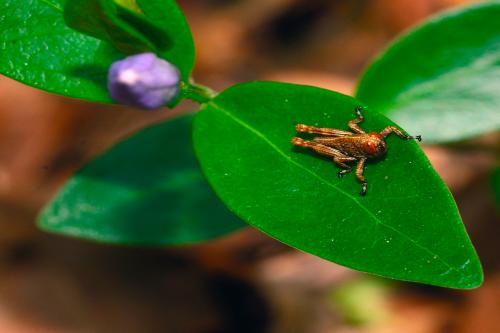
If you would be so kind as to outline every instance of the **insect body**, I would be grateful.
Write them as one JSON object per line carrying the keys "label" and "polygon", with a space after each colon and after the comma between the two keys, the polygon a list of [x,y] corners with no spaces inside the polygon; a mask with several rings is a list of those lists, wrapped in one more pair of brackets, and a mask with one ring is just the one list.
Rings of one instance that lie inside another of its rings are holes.
{"label": "insect body", "polygon": [[297,132],[303,132],[323,135],[310,141],[297,137],[292,138],[292,142],[295,146],[306,147],[326,156],[332,157],[334,162],[343,169],[337,174],[340,178],[352,170],[351,166],[346,163],[357,161],[358,162],[355,173],[357,178],[362,184],[361,195],[366,195],[367,183],[363,173],[366,160],[382,156],[386,153],[387,147],[384,140],[390,133],[394,133],[399,137],[406,140],[415,139],[421,142],[421,136],[410,136],[406,135],[400,130],[393,126],[387,127],[380,132],[374,132],[366,133],[357,125],[364,120],[361,107],[356,107],[357,118],[349,121],[348,125],[352,132],[331,128],[321,128],[300,124],[296,125]]}

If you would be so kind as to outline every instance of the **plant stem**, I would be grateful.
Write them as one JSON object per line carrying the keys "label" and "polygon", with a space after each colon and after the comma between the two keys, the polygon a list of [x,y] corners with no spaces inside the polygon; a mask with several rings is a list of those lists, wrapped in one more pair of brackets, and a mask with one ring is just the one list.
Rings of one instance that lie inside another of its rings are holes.
{"label": "plant stem", "polygon": [[201,104],[207,103],[211,101],[215,97],[217,93],[210,88],[202,85],[196,84],[193,82],[186,83],[182,82],[182,93],[185,99],[189,99]]}

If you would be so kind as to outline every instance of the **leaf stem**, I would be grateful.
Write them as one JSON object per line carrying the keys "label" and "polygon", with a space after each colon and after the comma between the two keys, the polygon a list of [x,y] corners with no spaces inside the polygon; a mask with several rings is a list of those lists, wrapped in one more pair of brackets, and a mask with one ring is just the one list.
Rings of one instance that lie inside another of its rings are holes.
{"label": "leaf stem", "polygon": [[187,83],[183,82],[181,87],[184,98],[192,100],[200,104],[204,104],[210,102],[217,94],[215,91],[208,87],[194,83],[192,80],[191,82]]}

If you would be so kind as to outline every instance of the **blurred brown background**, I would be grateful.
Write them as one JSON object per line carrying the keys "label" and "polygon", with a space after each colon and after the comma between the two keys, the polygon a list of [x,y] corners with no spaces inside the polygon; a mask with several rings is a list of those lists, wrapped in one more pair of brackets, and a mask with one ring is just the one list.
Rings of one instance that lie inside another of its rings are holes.
{"label": "blurred brown background", "polygon": [[[91,104],[49,95],[0,76],[0,314],[0,333],[9,332],[133,332],[213,333],[236,332],[306,333],[350,332],[404,332],[408,333],[459,332],[500,332],[500,286],[499,255],[500,225],[488,184],[489,173],[496,161],[492,147],[499,137],[491,135],[464,145],[424,147],[429,157],[454,194],[467,227],[485,266],[486,278],[484,286],[474,291],[457,291],[418,285],[383,281],[290,249],[250,228],[208,244],[170,249],[144,249],[107,246],[41,233],[33,226],[36,213],[75,169],[128,133],[170,116],[170,112],[145,113],[125,108]],[[370,59],[401,31],[439,10],[474,1],[458,0],[355,0],[347,1],[313,0],[181,0],[181,4],[192,27],[198,49],[197,64],[194,76],[201,83],[220,89],[240,81],[264,79],[316,85],[349,94],[353,92],[357,77]]]}

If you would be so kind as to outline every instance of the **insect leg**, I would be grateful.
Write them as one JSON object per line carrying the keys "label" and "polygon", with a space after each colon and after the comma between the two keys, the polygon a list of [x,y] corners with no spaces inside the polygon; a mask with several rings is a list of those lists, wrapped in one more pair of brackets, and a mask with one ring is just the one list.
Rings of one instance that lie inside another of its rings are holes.
{"label": "insect leg", "polygon": [[303,132],[317,134],[328,136],[342,137],[345,136],[351,136],[352,134],[351,132],[345,131],[340,130],[332,128],[320,128],[312,126],[302,124],[298,124],[297,126],[296,124],[296,131],[299,132]]}
{"label": "insect leg", "polygon": [[365,134],[364,130],[363,130],[357,125],[360,123],[364,120],[364,116],[362,114],[362,108],[361,106],[357,106],[355,110],[356,113],[358,117],[348,122],[348,127],[354,132],[360,134]]}
{"label": "insect leg", "polygon": [[420,135],[414,136],[410,136],[406,135],[399,129],[393,126],[388,126],[380,132],[380,134],[383,138],[387,137],[390,133],[394,133],[395,134],[399,137],[406,140],[414,139],[419,141],[419,143],[422,139]]}
{"label": "insect leg", "polygon": [[357,165],[355,174],[356,174],[357,179],[362,183],[362,189],[360,194],[365,197],[367,188],[367,183],[366,179],[363,175],[364,168],[366,160],[367,159],[360,159]]}
{"label": "insect leg", "polygon": [[340,171],[337,174],[339,178],[343,177],[343,176],[352,171],[352,167],[346,164],[345,162],[350,162],[356,160],[355,158],[349,157],[344,155],[342,156],[337,156],[333,158],[334,163],[344,169]]}
{"label": "insect leg", "polygon": [[339,151],[335,149],[319,143],[312,141],[305,140],[301,138],[297,137],[293,137],[291,142],[293,145],[302,147],[306,147],[311,149],[323,155],[324,155],[332,157],[343,157],[350,158],[343,154]]}
{"label": "insect leg", "polygon": [[343,168],[345,170],[339,171],[338,176],[340,177],[352,170],[351,167],[344,162],[351,162],[357,159],[352,157],[347,156],[336,149],[332,148],[316,142],[302,139],[303,138],[294,137],[292,140],[292,144],[302,147],[306,147],[312,149],[320,154],[328,156],[333,158],[334,163]]}

